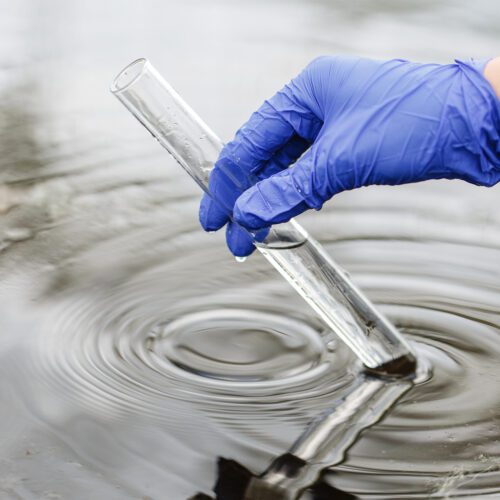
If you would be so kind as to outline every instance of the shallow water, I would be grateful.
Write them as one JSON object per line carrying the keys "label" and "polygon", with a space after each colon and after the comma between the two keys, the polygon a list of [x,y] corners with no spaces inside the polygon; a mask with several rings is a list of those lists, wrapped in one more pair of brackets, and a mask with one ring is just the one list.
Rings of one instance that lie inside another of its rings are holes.
{"label": "shallow water", "polygon": [[[467,2],[348,2],[178,2],[38,2],[25,0],[14,3],[1,1],[0,90],[0,499],[184,499],[200,490],[209,493],[215,480],[217,456],[231,457],[255,472],[262,472],[273,458],[284,453],[312,420],[352,387],[359,369],[353,357],[274,270],[258,255],[239,264],[225,251],[223,236],[202,234],[196,221],[197,191],[193,184],[107,92],[109,81],[122,66],[141,54],[147,56],[225,140],[259,102],[319,53],[344,52],[439,61],[492,54],[498,46],[500,13],[494,1]],[[320,212],[300,217],[303,224],[404,333],[431,368],[432,376],[408,392],[383,421],[365,432],[349,452],[344,463],[326,476],[336,487],[363,498],[500,498],[500,269],[500,191],[444,181],[397,188],[371,188],[340,195]]]}

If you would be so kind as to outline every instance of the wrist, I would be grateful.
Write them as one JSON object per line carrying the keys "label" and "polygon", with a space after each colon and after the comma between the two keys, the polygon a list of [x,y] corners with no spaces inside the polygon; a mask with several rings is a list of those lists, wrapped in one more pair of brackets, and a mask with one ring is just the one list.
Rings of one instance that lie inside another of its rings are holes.
{"label": "wrist", "polygon": [[500,57],[498,57],[488,62],[488,63],[485,67],[484,72],[484,76],[492,86],[498,98],[500,99]]}

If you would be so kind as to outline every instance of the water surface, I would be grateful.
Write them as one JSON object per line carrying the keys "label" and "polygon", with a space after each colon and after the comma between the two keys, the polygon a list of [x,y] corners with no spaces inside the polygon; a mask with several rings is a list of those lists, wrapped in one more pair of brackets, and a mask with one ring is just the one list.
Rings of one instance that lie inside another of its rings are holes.
{"label": "water surface", "polygon": [[[197,227],[197,189],[106,90],[113,75],[134,57],[146,55],[225,140],[261,101],[320,53],[345,53],[439,61],[498,53],[500,14],[495,2],[395,2],[208,2],[40,2],[24,0],[14,3],[2,1],[0,61],[0,493],[5,499],[184,499],[198,491],[212,490],[217,456],[232,458],[260,473],[274,457],[285,452],[309,422],[349,389],[360,368],[351,354],[259,255],[237,264],[224,248],[223,235],[207,235]],[[499,188],[487,189],[444,180],[397,188],[369,188],[338,196],[320,212],[300,217],[304,225],[403,332],[432,368],[432,377],[409,392],[382,422],[366,432],[327,480],[360,498],[497,498],[500,494],[500,233]]]}

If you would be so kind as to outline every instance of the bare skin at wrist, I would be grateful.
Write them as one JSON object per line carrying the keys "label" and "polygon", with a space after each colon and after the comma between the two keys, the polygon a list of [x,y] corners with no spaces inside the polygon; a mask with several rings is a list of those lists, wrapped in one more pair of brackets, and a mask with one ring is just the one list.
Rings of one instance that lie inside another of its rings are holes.
{"label": "bare skin at wrist", "polygon": [[493,88],[498,98],[500,99],[500,57],[495,58],[489,61],[485,68],[484,73],[485,78],[489,81]]}

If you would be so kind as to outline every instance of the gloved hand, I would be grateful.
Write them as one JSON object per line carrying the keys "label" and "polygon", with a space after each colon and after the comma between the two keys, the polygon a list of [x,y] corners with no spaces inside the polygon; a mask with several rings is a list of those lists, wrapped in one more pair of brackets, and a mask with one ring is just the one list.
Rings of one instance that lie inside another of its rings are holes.
{"label": "gloved hand", "polygon": [[[250,254],[254,247],[249,236],[239,225],[253,230],[284,222],[310,208],[319,210],[325,201],[342,191],[375,184],[395,185],[434,179],[462,179],[478,185],[490,186],[500,182],[500,104],[491,86],[482,74],[483,63],[419,64],[401,60],[379,61],[348,57],[322,57],[315,60],[300,74],[256,111],[224,148],[210,177],[210,192],[225,207],[226,211],[205,195],[200,206],[200,221],[206,231],[216,231],[227,223],[227,243],[234,255],[243,256]],[[234,223],[227,216],[232,209]]]}

